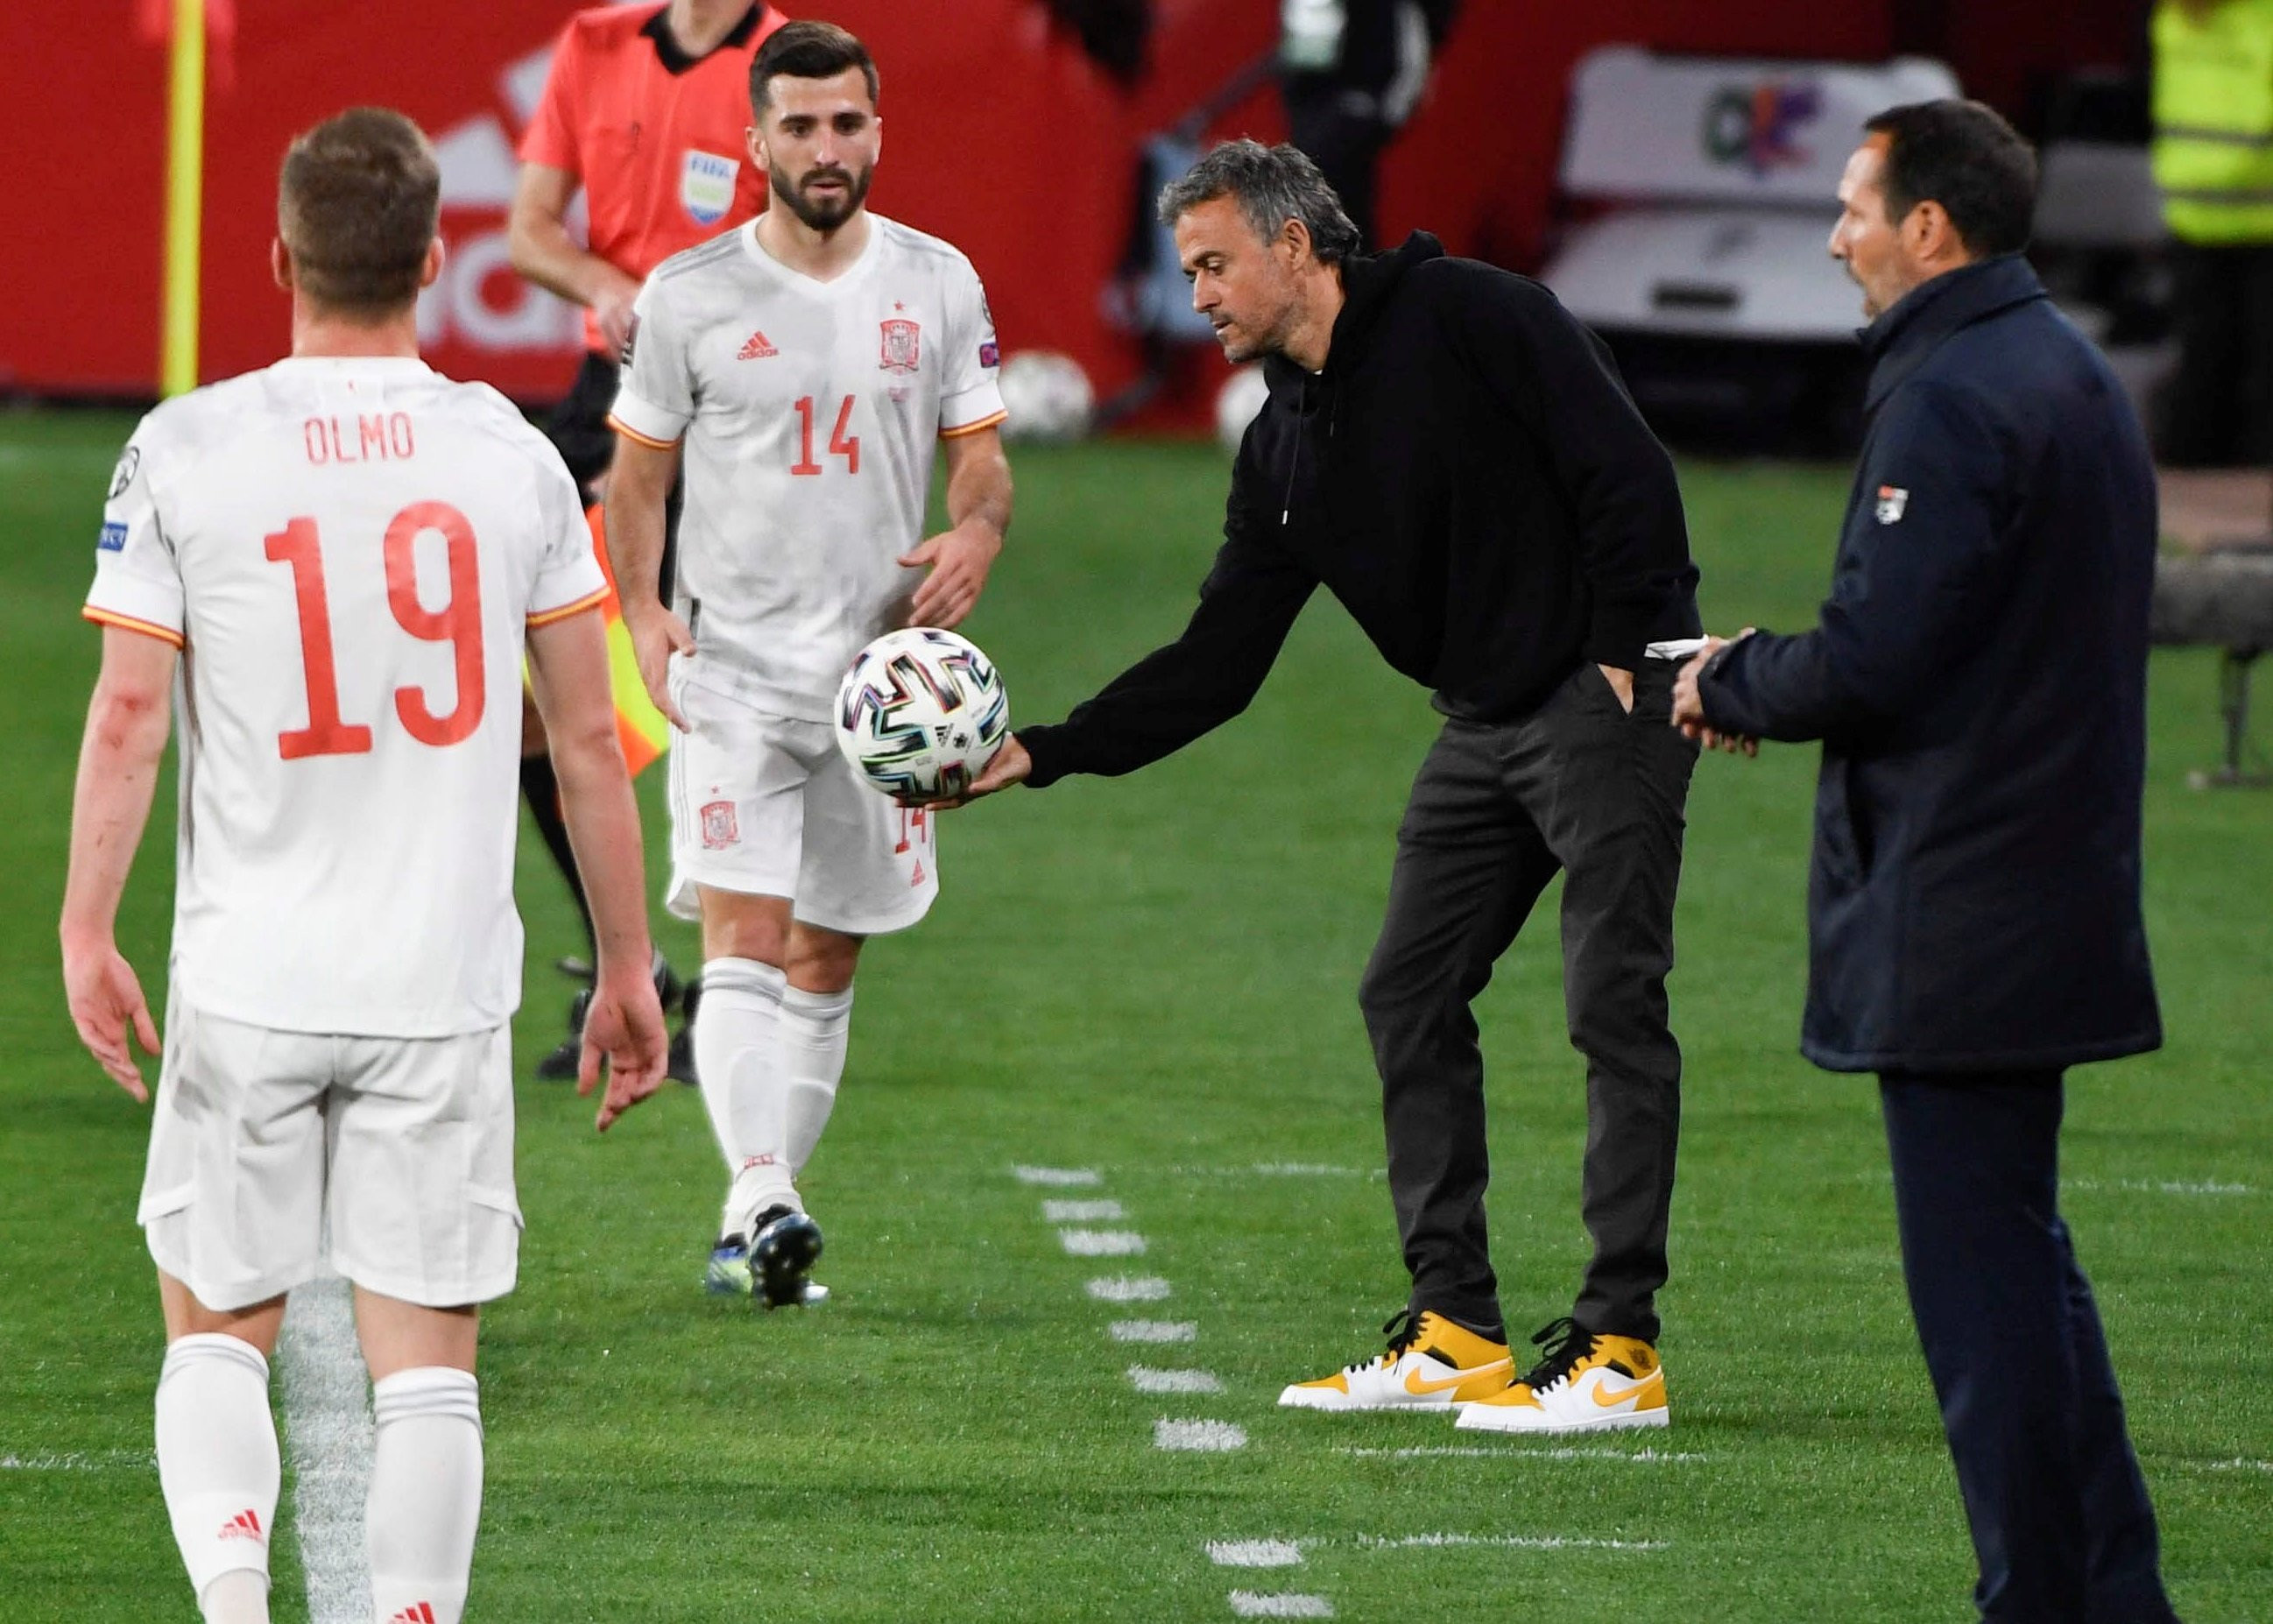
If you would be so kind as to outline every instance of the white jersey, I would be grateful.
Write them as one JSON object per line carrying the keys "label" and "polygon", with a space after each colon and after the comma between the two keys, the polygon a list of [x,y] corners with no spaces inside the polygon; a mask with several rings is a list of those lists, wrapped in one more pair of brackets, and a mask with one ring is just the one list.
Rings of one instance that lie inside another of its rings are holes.
{"label": "white jersey", "polygon": [[199,1010],[248,1024],[302,1032],[394,1037],[438,1037],[499,1026],[518,1005],[522,932],[512,902],[524,628],[599,605],[606,590],[574,487],[554,449],[487,387],[452,382],[412,358],[293,359],[162,403],[139,425],[113,477],[86,615],[182,646],[180,807],[173,972],[176,991]]}
{"label": "white jersey", "polygon": [[1003,420],[993,323],[974,268],[952,245],[874,214],[862,256],[836,279],[819,282],[778,263],[758,244],[755,222],[663,262],[641,290],[611,419],[619,431],[659,447],[684,442],[685,500],[679,528],[676,602],[698,645],[686,678],[787,718],[828,719],[843,673],[866,642],[901,624],[923,571],[895,561],[920,541],[937,438],[987,429]]}

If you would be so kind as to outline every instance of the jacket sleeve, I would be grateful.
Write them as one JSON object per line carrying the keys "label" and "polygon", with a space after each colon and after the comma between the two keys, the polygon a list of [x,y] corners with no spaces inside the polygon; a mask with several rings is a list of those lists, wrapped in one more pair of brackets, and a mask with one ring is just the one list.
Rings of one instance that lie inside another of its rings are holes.
{"label": "jacket sleeve", "polygon": [[1722,731],[1792,742],[1823,738],[1914,711],[1980,640],[1992,636],[2014,563],[2009,509],[2018,501],[2007,440],[1978,396],[1937,383],[1912,383],[1888,400],[1873,431],[1847,519],[1833,587],[1816,629],[1793,635],[1756,635],[1728,648],[1703,673],[1699,694],[1708,722]]}
{"label": "jacket sleeve", "polygon": [[1578,523],[1580,569],[1591,590],[1591,617],[1583,647],[1588,660],[1624,669],[1638,669],[1658,620],[1696,580],[1673,463],[1624,389],[1605,347],[1542,285],[1508,273],[1466,264],[1446,267],[1454,292],[1449,302],[1457,348],[1478,371],[1486,387],[1530,430],[1546,449]]}
{"label": "jacket sleeve", "polygon": [[1244,449],[1237,465],[1226,519],[1226,540],[1201,588],[1198,605],[1180,638],[1144,658],[1056,726],[1017,730],[1016,737],[1033,759],[1027,786],[1040,788],[1072,773],[1121,776],[1166,756],[1243,711],[1257,690],[1317,581],[1274,542],[1269,522],[1244,500],[1255,469]]}

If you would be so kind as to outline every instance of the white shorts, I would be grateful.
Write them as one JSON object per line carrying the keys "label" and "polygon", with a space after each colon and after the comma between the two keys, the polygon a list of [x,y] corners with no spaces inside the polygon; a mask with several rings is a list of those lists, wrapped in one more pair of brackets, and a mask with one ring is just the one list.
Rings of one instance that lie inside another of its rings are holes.
{"label": "white shorts", "polygon": [[515,1282],[521,1222],[514,1179],[512,1071],[508,1027],[432,1040],[336,1036],[281,1031],[200,1013],[176,998],[169,1010],[144,1187],[138,1214],[154,1259],[211,1308],[228,1312],[266,1301],[331,1268],[369,1290],[428,1307],[454,1307],[503,1297]]}
{"label": "white shorts", "polygon": [[680,918],[698,918],[695,886],[791,899],[795,920],[862,937],[903,929],[922,920],[938,893],[935,815],[902,808],[867,783],[839,753],[831,724],[774,716],[691,681],[673,681],[675,700],[693,731],[674,740],[669,757],[673,871],[665,905]]}

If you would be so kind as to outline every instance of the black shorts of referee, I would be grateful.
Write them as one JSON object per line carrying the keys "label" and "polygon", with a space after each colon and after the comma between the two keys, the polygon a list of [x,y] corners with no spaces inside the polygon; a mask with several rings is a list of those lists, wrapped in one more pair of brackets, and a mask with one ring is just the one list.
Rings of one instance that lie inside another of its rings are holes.
{"label": "black shorts of referee", "polygon": [[[567,395],[558,404],[544,427],[546,433],[559,452],[588,506],[595,498],[596,488],[611,463],[617,438],[606,421],[619,387],[620,367],[615,357],[587,350]],[[667,500],[660,586],[667,603],[675,574],[676,541],[681,502],[681,484],[676,480]]]}

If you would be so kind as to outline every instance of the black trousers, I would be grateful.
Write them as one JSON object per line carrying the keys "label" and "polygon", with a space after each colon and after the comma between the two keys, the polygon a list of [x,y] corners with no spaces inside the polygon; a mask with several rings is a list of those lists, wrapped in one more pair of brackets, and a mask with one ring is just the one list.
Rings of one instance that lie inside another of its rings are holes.
{"label": "black trousers", "polygon": [[2161,461],[2180,466],[2263,466],[2273,455],[2273,244],[2243,244],[2203,247],[2180,244],[2172,250],[2175,281],[2172,311],[2179,348],[2179,366],[2157,401],[2157,451]]}
{"label": "black trousers", "polygon": [[2175,1617],[2160,1583],[2157,1522],[2132,1447],[2095,1301],[2057,1210],[2057,1144],[2063,1107],[2062,1075],[2058,1071],[1941,1077],[1887,1074],[1880,1080],[1905,1276],[1980,1564],[1975,1599],[1983,1618],[1999,1624],[2166,1624]]}
{"label": "black trousers", "polygon": [[581,490],[589,492],[596,481],[607,471],[614,454],[615,436],[606,422],[619,382],[620,368],[615,358],[588,350],[583,356],[569,392],[556,406],[544,428]]}
{"label": "black trousers", "polygon": [[1338,196],[1348,218],[1357,226],[1364,252],[1374,252],[1377,245],[1376,210],[1379,162],[1394,133],[1371,109],[1372,97],[1361,97],[1354,108],[1340,86],[1329,79],[1313,75],[1292,75],[1282,83],[1291,143],[1312,160]]}
{"label": "black trousers", "polygon": [[1582,1173],[1582,1214],[1594,1247],[1573,1312],[1591,1330],[1657,1339],[1654,1293],[1667,1278],[1666,1238],[1678,1130],[1680,1053],[1669,1025],[1666,988],[1688,784],[1698,750],[1668,725],[1672,665],[1650,660],[1637,675],[1634,710],[1628,715],[1597,667],[1584,664],[1533,715],[1501,726],[1449,721],[1420,769],[1401,827],[1385,921],[1364,976],[1360,997],[1383,1085],[1389,1177],[1416,1311],[1429,1309],[1479,1331],[1504,1335],[1483,1209],[1488,1175],[1482,1062],[1471,1005],[1557,869],[1565,872],[1561,924],[1566,1011],[1572,1043],[1586,1056],[1588,1127]]}

